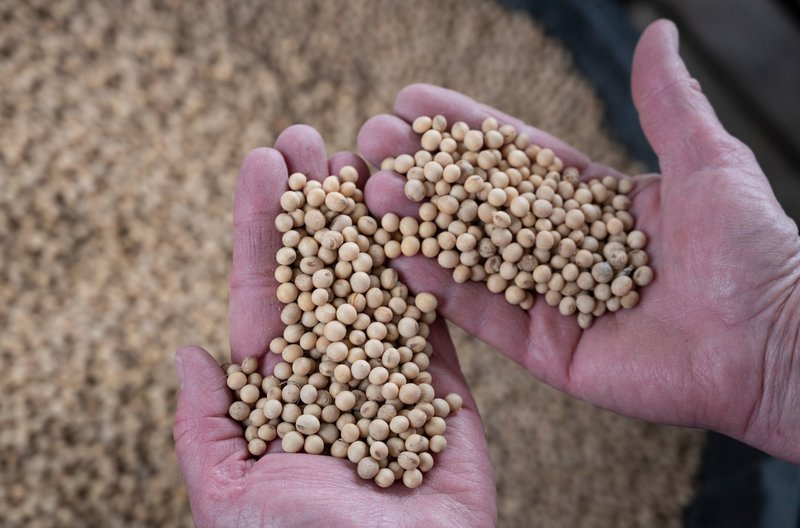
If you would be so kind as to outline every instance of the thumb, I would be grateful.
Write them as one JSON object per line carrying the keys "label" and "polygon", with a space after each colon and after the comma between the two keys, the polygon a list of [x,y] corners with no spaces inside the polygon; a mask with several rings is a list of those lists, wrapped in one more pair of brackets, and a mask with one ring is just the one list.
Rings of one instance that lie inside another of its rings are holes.
{"label": "thumb", "polygon": [[190,494],[196,485],[213,486],[213,479],[231,473],[219,470],[221,466],[242,461],[248,459],[248,451],[239,425],[228,416],[228,408],[233,401],[226,383],[226,376],[214,359],[205,350],[191,345],[180,350],[175,354],[175,364],[181,387],[178,400],[173,432],[178,460]]}
{"label": "thumb", "polygon": [[685,174],[711,168],[739,166],[754,159],[748,148],[726,132],[696,80],[692,78],[678,53],[678,33],[674,24],[667,20],[659,20],[650,25],[643,34],[636,48],[633,61],[632,88],[634,102],[638,110],[641,126],[658,157],[662,172],[666,174]]}

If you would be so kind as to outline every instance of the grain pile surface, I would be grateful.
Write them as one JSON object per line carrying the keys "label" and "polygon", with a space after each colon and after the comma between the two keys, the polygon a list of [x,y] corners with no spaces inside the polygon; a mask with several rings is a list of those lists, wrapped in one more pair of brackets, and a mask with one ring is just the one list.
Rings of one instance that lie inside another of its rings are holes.
{"label": "grain pile surface", "polygon": [[[222,357],[227,354],[227,282],[231,244],[231,206],[237,166],[249,148],[271,144],[282,128],[303,121],[320,129],[331,151],[352,147],[359,126],[369,115],[390,110],[395,91],[410,82],[425,81],[457,88],[566,139],[598,160],[628,171],[636,168],[601,126],[602,107],[558,43],[545,37],[533,20],[488,2],[289,1],[265,2],[19,2],[0,0],[0,375],[0,526],[191,526],[189,510],[173,453],[171,429],[177,385],[172,367],[172,352],[183,343],[196,342]],[[701,438],[700,433],[637,423],[559,395],[472,339],[456,333],[463,364],[485,418],[497,478],[501,526],[527,526],[532,518],[543,526],[679,526],[680,509],[690,496]]]}

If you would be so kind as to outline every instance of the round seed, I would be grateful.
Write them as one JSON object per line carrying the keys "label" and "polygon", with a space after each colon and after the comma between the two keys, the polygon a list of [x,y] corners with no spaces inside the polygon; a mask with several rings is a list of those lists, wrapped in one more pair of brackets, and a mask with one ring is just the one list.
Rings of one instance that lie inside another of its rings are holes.
{"label": "round seed", "polygon": [[637,286],[642,287],[649,285],[653,279],[653,271],[650,267],[645,265],[637,268],[633,274],[633,281]]}
{"label": "round seed", "polygon": [[284,452],[289,453],[294,453],[298,452],[303,449],[305,441],[303,435],[295,431],[290,431],[283,436],[281,443],[281,447]]}
{"label": "round seed", "polygon": [[302,414],[297,420],[295,424],[296,430],[301,433],[305,435],[309,435],[314,434],[318,432],[320,428],[320,423],[319,419],[315,416],[308,414]]}
{"label": "round seed", "polygon": [[325,445],[324,440],[319,436],[315,434],[306,437],[304,443],[303,449],[306,453],[313,454],[320,454],[323,452]]}
{"label": "round seed", "polygon": [[647,286],[654,278],[644,247],[647,241],[630,212],[632,180],[609,177],[582,182],[578,170],[565,166],[553,150],[532,144],[529,137],[488,117],[477,131],[460,121],[449,127],[444,116],[420,116],[411,123],[420,140],[420,150],[385,160],[380,166],[405,175],[405,196],[420,204],[419,219],[387,214],[378,221],[369,215],[357,185],[358,171],[349,166],[320,183],[298,172],[289,176],[289,190],[280,196],[283,212],[275,220],[283,245],[276,255],[277,298],[282,302],[283,335],[270,343],[270,351],[282,356],[267,379],[258,374],[255,357],[244,365],[228,367],[226,383],[239,397],[228,413],[249,426],[243,431],[251,452],[261,452],[261,443],[278,436],[287,452],[321,453],[328,444],[334,457],[347,457],[357,464],[359,474],[385,487],[402,478],[407,487],[416,487],[433,464],[432,454],[444,449],[445,418],[464,403],[458,394],[436,399],[428,369],[432,350],[426,339],[436,315],[437,299],[427,292],[412,296],[387,264],[390,259],[422,253],[452,271],[454,282],[482,281],[491,292],[503,293],[508,302],[529,310],[537,293],[566,316],[577,313],[579,327],[588,328],[596,316],[637,305],[640,294],[633,288]]}
{"label": "round seed", "polygon": [[375,477],[378,473],[380,469],[379,463],[376,459],[369,457],[365,457],[358,461],[357,468],[357,472],[359,476],[363,479],[371,479]]}
{"label": "round seed", "polygon": [[395,476],[392,470],[385,468],[381,468],[378,472],[374,478],[375,483],[382,488],[386,488],[392,485],[395,480]]}
{"label": "round seed", "polygon": [[611,293],[618,297],[623,297],[628,294],[631,290],[633,286],[633,282],[631,278],[623,275],[615,278],[611,284]]}
{"label": "round seed", "polygon": [[227,380],[227,384],[230,389],[234,390],[238,390],[244,387],[247,383],[247,376],[243,372],[239,371],[240,372],[234,372],[228,376]]}

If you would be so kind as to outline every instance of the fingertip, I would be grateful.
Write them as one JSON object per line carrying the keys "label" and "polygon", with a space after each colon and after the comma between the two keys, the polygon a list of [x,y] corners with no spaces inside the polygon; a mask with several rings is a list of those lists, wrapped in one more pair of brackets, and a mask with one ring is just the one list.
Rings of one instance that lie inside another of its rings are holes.
{"label": "fingertip", "polygon": [[679,32],[677,27],[673,21],[669,19],[663,18],[655,21],[646,29],[648,29],[654,32],[661,32],[668,40],[676,52],[679,44]]}
{"label": "fingertip", "polygon": [[408,109],[413,108],[417,102],[436,95],[441,90],[446,90],[439,86],[426,83],[412,83],[399,91],[395,98],[394,107],[395,112],[401,115]]}
{"label": "fingertip", "polygon": [[[685,74],[688,78],[688,73],[678,53],[679,45],[678,29],[673,22],[667,19],[660,19],[650,24],[642,34],[634,52],[632,75],[632,93],[635,104],[639,106],[649,94],[664,84],[665,79],[674,78],[676,74]],[[665,76],[665,72],[671,74]]]}
{"label": "fingertip", "polygon": [[174,356],[175,361],[182,360],[187,356],[192,354],[198,347],[194,345],[184,345],[179,347]]}
{"label": "fingertip", "polygon": [[358,133],[357,142],[359,150],[373,166],[379,167],[386,157],[395,156],[405,153],[413,153],[419,149],[419,136],[414,133],[409,124],[396,116],[386,114],[382,114],[373,117],[366,121]]}
{"label": "fingertip", "polygon": [[404,193],[405,178],[395,172],[383,170],[377,172],[367,180],[364,193],[368,209],[378,219],[389,212],[394,213],[401,217],[411,216],[419,219],[419,205],[409,200]]}
{"label": "fingertip", "polygon": [[290,150],[296,144],[307,144],[310,146],[318,146],[322,141],[322,137],[316,129],[308,125],[300,123],[292,125],[283,130],[279,135],[275,142],[275,148],[282,152],[285,150]]}
{"label": "fingertip", "polygon": [[380,166],[380,162],[377,158],[378,147],[380,143],[380,138],[381,122],[387,117],[387,114],[381,114],[371,117],[363,123],[358,132],[356,140],[358,149],[368,162],[376,166]]}
{"label": "fingertip", "polygon": [[255,214],[262,213],[274,216],[278,213],[279,205],[271,193],[276,189],[284,190],[287,184],[288,171],[285,160],[280,152],[272,148],[262,147],[250,151],[242,162],[234,196],[234,220],[251,217]]}
{"label": "fingertip", "polygon": [[456,284],[452,277],[452,270],[440,266],[435,258],[429,258],[419,254],[414,256],[401,256],[392,260],[392,267],[397,270],[407,286],[415,293],[423,291],[431,293],[435,296],[438,302],[437,311],[450,320],[461,326],[458,316],[466,306],[462,305],[463,300],[474,293],[476,301],[491,295],[485,285],[477,282],[468,281],[462,284]]}
{"label": "fingertip", "polygon": [[300,172],[313,179],[322,180],[327,176],[327,155],[324,141],[320,134],[312,127],[302,124],[297,124],[289,127],[282,132],[275,141],[275,149],[281,153],[286,161],[289,173]]}
{"label": "fingertip", "polygon": [[358,174],[358,178],[356,182],[357,187],[363,189],[369,177],[369,169],[366,163],[361,157],[350,151],[340,151],[331,156],[328,162],[329,175],[337,175],[342,168],[346,166],[351,166],[355,168]]}
{"label": "fingertip", "polygon": [[413,84],[400,91],[395,100],[394,110],[397,115],[410,123],[420,116],[426,116],[443,115],[449,123],[457,121],[463,121],[473,128],[479,127],[486,115],[475,100],[462,93],[435,85],[427,84]]}
{"label": "fingertip", "polygon": [[192,380],[198,378],[212,379],[217,377],[221,372],[219,365],[212,355],[204,349],[195,345],[187,345],[180,348],[176,353],[174,357],[174,361],[182,387],[187,379]]}
{"label": "fingertip", "polygon": [[230,393],[226,390],[218,390],[226,387],[225,380],[226,375],[215,358],[208,352],[202,348],[195,346],[187,346],[179,349],[175,356],[175,362],[179,369],[179,375],[183,384],[178,403],[178,413],[184,417],[192,417],[196,418],[216,416],[225,416],[231,399]]}
{"label": "fingertip", "polygon": [[185,345],[180,347],[175,354],[175,360],[183,362],[189,362],[193,361],[196,356],[209,355],[203,348],[195,345]]}
{"label": "fingertip", "polygon": [[285,167],[285,162],[281,154],[273,148],[265,147],[258,147],[251,150],[245,157],[240,167],[240,174],[266,174]]}
{"label": "fingertip", "polygon": [[678,174],[690,174],[705,168],[741,164],[741,160],[751,161],[752,155],[743,144],[728,134],[720,122],[710,102],[704,94],[697,80],[692,77],[678,51],[678,34],[674,24],[666,20],[659,20],[647,28],[638,43],[634,56],[632,76],[632,92],[642,128],[659,159],[662,171],[667,175]]}

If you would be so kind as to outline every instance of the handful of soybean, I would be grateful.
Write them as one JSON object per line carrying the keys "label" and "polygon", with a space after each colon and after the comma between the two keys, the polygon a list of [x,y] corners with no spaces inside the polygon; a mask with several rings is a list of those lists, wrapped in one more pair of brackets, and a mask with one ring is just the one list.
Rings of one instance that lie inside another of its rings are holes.
{"label": "handful of soybean", "polygon": [[577,312],[577,324],[586,330],[601,315],[638,304],[638,289],[653,281],[644,233],[636,229],[629,196],[634,181],[611,176],[582,182],[578,169],[565,166],[551,149],[541,148],[511,126],[487,117],[478,131],[459,121],[449,128],[443,115],[415,119],[412,129],[420,135],[420,151],[385,159],[381,167],[405,175],[405,197],[420,203],[418,219],[387,214],[379,221],[369,215],[352,166],[319,182],[295,172],[280,200],[284,212],[274,220],[284,245],[276,254],[277,299],[284,305],[281,316],[285,332],[270,343],[270,351],[281,358],[268,375],[262,377],[256,357],[224,366],[237,400],[230,406],[230,416],[243,424],[249,451],[256,457],[265,454],[268,442],[280,437],[282,450],[346,458],[356,465],[359,476],[386,488],[397,480],[414,489],[434,464],[433,455],[445,449],[446,417],[463,405],[461,396],[437,397],[427,370],[433,350],[426,337],[436,316],[437,300],[430,292],[412,295],[386,261],[399,255],[435,257],[443,268],[452,269],[455,282],[478,281],[524,310],[533,306],[537,292],[567,317]]}

